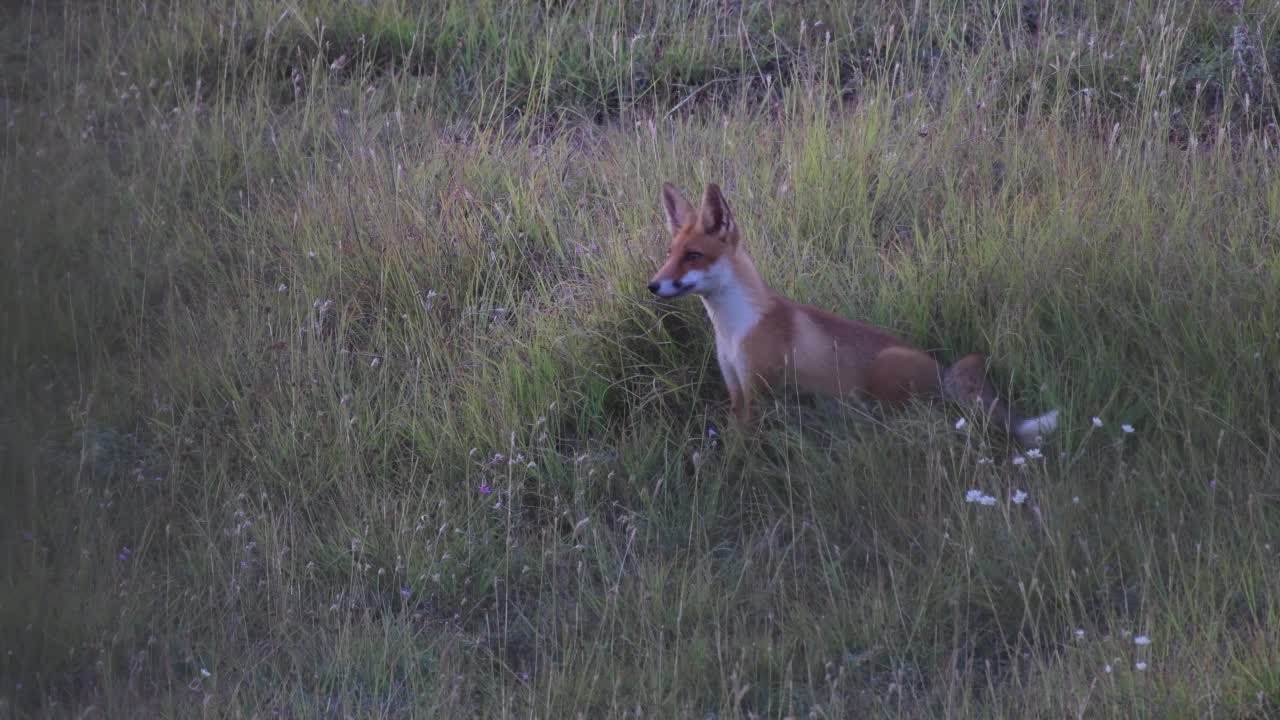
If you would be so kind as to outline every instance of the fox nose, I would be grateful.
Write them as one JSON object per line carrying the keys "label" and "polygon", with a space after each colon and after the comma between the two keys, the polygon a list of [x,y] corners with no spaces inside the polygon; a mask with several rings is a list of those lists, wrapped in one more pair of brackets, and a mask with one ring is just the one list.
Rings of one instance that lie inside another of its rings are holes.
{"label": "fox nose", "polygon": [[658,293],[660,287],[660,283],[656,281],[651,281],[653,282],[648,283],[648,288],[651,293],[656,294]]}

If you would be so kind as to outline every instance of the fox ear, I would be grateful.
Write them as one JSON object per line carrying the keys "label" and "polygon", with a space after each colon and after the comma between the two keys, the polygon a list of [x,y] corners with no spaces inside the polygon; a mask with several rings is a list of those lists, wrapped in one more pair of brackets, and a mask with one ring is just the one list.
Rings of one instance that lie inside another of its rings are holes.
{"label": "fox ear", "polygon": [[701,221],[705,232],[710,235],[721,233],[730,233],[734,228],[734,220],[728,205],[716,183],[707,184],[702,200],[700,212]]}
{"label": "fox ear", "polygon": [[668,229],[673,236],[682,227],[688,224],[694,218],[694,211],[691,205],[679,190],[669,182],[664,182],[662,188],[662,194]]}

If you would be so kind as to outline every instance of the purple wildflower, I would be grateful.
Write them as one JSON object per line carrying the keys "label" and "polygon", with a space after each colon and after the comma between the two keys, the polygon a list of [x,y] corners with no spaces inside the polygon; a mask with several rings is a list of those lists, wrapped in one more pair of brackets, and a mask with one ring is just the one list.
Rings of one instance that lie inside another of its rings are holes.
{"label": "purple wildflower", "polygon": [[491,493],[492,491],[491,487],[487,484],[481,484],[479,487],[479,492],[482,494],[487,495]]}

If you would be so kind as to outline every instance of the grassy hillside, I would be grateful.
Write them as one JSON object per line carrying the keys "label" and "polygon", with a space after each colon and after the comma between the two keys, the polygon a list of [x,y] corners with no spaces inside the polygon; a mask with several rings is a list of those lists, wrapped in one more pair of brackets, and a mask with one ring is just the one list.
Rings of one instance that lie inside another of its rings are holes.
{"label": "grassy hillside", "polygon": [[[1263,717],[1280,712],[1280,191],[1276,181],[1280,12],[1271,2],[841,2],[544,0],[543,2],[24,2],[0,12],[0,666],[0,711],[18,717],[799,717]],[[667,247],[658,189],[670,179],[694,197],[707,182],[721,184],[765,280],[792,297],[887,326],[951,361],[973,350],[991,353],[999,387],[1027,412],[1062,407],[1064,426],[1038,453],[1020,455],[939,407],[880,419],[779,394],[758,436],[733,431],[707,320],[697,300],[656,301],[644,287]]]}

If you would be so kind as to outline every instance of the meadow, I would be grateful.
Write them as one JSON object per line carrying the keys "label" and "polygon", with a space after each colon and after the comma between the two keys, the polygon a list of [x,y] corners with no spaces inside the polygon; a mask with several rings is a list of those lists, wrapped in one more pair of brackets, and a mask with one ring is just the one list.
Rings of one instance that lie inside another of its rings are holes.
{"label": "meadow", "polygon": [[[790,2],[783,0],[433,0],[44,1],[0,8],[0,714],[9,717],[1259,718],[1280,715],[1280,193],[1273,175],[1279,137],[1280,8],[1261,0]],[[659,187],[668,179],[694,198],[708,182],[720,184],[764,279],[787,296],[888,327],[950,362],[971,351],[990,353],[996,385],[1028,413],[1061,407],[1061,430],[1028,453],[939,406],[887,416],[776,393],[756,434],[733,427],[705,313],[696,299],[656,300],[644,287],[667,249]]]}

